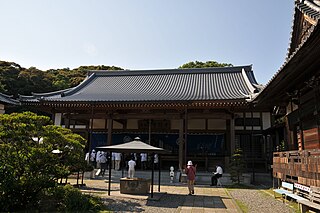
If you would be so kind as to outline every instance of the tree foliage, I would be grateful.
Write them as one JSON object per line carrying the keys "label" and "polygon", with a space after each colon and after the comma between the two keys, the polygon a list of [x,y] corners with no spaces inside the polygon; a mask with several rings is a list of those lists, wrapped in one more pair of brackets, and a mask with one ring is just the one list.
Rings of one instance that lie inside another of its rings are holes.
{"label": "tree foliage", "polygon": [[231,157],[230,163],[229,165],[229,169],[231,177],[231,180],[234,182],[238,182],[236,183],[240,184],[240,180],[244,171],[245,171],[245,161],[242,150],[240,149],[236,149],[234,153]]}
{"label": "tree foliage", "polygon": [[0,92],[16,96],[19,94],[24,95],[31,95],[32,92],[40,93],[54,91],[69,88],[76,86],[81,82],[82,82],[87,75],[87,70],[123,70],[119,67],[101,65],[95,66],[81,66],[77,68],[70,70],[69,68],[57,69],[50,69],[46,71],[39,70],[35,67],[25,68],[21,67],[20,65],[13,62],[0,61]]}
{"label": "tree foliage", "polygon": [[193,62],[189,62],[184,64],[179,67],[179,69],[197,68],[202,68],[219,67],[229,67],[233,66],[232,64],[224,63],[219,63],[215,61],[208,61],[204,62],[198,61],[191,61]]}
{"label": "tree foliage", "polygon": [[[24,209],[28,206],[33,205],[37,203],[38,197],[42,190],[55,186],[56,181],[60,178],[65,177],[73,171],[76,171],[85,164],[83,151],[85,140],[80,136],[71,132],[71,130],[57,126],[51,125],[50,118],[43,116],[39,116],[30,112],[16,113],[0,115],[0,211],[8,211]],[[54,149],[59,153],[53,153]]]}

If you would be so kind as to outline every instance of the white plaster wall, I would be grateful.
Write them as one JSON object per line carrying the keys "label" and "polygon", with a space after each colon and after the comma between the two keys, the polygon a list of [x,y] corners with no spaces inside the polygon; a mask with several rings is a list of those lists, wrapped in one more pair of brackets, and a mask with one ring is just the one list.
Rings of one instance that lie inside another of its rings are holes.
{"label": "white plaster wall", "polygon": [[138,129],[138,120],[136,119],[128,119],[127,122],[127,129]]}
{"label": "white plaster wall", "polygon": [[59,126],[61,126],[62,114],[63,113],[55,113],[55,116],[54,125]]}
{"label": "white plaster wall", "polygon": [[263,112],[262,115],[262,124],[263,130],[267,129],[271,127],[271,113],[269,112]]}
{"label": "white plaster wall", "polygon": [[118,122],[114,120],[113,121],[113,129],[123,129],[123,124]]}
{"label": "white plaster wall", "polygon": [[224,119],[208,119],[208,129],[211,130],[226,130],[226,120]]}
{"label": "white plaster wall", "polygon": [[205,119],[191,119],[189,120],[188,121],[188,129],[194,129],[201,130],[205,130]]}
{"label": "white plaster wall", "polygon": [[93,119],[93,129],[104,129],[107,127],[105,126],[106,122],[105,119]]}

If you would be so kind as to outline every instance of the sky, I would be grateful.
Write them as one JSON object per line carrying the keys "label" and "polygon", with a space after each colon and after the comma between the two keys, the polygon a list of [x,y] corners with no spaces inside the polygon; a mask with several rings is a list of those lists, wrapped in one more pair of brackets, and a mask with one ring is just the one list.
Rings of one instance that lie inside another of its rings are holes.
{"label": "sky", "polygon": [[289,45],[292,25],[294,6],[293,0],[189,0],[27,0],[0,0],[0,60],[16,62],[27,69],[32,66],[42,70],[64,68],[68,67],[72,69],[84,65],[112,65],[132,70],[149,69],[172,69],[191,61],[206,61],[213,60],[222,63],[230,63],[236,66],[252,64],[257,81],[262,84],[266,84],[279,69],[284,62]]}

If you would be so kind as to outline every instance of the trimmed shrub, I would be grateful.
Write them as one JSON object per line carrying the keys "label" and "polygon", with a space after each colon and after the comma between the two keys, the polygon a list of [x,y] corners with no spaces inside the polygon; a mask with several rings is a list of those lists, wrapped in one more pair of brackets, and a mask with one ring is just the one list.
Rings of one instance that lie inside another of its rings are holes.
{"label": "trimmed shrub", "polygon": [[43,198],[40,203],[40,210],[43,211],[89,211],[93,212],[98,211],[103,209],[103,205],[102,201],[98,198],[90,195],[84,194],[78,189],[70,185],[66,185],[64,186],[60,186],[52,188],[45,192]]}

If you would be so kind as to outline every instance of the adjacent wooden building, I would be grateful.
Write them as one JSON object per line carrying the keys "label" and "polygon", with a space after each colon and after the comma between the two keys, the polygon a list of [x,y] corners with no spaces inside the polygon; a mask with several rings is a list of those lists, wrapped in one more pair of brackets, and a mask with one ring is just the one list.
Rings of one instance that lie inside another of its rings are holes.
{"label": "adjacent wooden building", "polygon": [[98,146],[124,143],[138,136],[146,142],[170,151],[170,153],[162,157],[161,162],[162,167],[168,169],[170,165],[180,169],[189,159],[198,164],[199,169],[212,170],[217,163],[227,167],[230,156],[237,147],[244,149],[248,169],[256,168],[256,170],[266,171],[272,148],[263,140],[262,133],[271,126],[271,113],[263,107],[254,108],[251,101],[263,87],[256,82],[251,66],[238,66],[232,67],[197,69],[148,70],[128,71],[90,71],[87,78],[79,86],[65,90],[19,97],[22,104],[35,107],[40,110],[51,113],[55,124],[67,127],[87,138],[88,142],[86,149],[90,150]]}
{"label": "adjacent wooden building", "polygon": [[310,186],[320,186],[320,89],[319,85],[320,81],[320,26],[319,22],[320,12],[320,1],[304,0],[296,0],[291,40],[286,60],[283,65],[257,97],[253,101],[256,106],[272,107],[277,122],[273,126],[273,131],[266,132],[270,137],[275,139],[273,133],[283,132],[282,136],[277,138],[275,142],[278,146],[278,150],[275,150],[273,160],[273,176],[282,180],[298,183]]}

